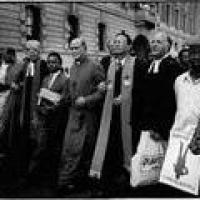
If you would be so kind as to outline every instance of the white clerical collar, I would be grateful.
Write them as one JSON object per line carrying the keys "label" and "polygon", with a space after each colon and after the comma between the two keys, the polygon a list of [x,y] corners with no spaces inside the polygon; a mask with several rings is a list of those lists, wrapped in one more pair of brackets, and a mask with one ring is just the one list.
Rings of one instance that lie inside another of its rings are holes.
{"label": "white clerical collar", "polygon": [[120,61],[123,67],[125,65],[126,57],[125,57],[121,60]]}
{"label": "white clerical collar", "polygon": [[35,64],[32,62],[31,62],[28,64],[27,71],[26,75],[32,77],[34,76],[35,72]]}
{"label": "white clerical collar", "polygon": [[165,54],[164,56],[159,59],[157,59],[153,60],[153,61],[150,66],[148,71],[149,73],[153,72],[155,74],[159,72],[159,68],[160,64],[162,61],[164,59],[169,56],[169,53]]}
{"label": "white clerical collar", "polygon": [[124,66],[125,65],[126,57],[122,58],[124,59],[115,58],[115,62],[119,64],[121,64],[121,66]]}

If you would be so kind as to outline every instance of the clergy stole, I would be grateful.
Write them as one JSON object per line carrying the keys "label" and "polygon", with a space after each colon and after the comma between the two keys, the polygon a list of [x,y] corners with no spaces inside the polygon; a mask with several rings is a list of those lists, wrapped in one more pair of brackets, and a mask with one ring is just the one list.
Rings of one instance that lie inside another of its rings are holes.
{"label": "clergy stole", "polygon": [[[108,71],[107,82],[107,91],[104,104],[101,121],[97,141],[93,158],[90,170],[90,176],[100,179],[102,174],[102,169],[105,157],[105,153],[107,148],[108,140],[109,136],[111,119],[112,115],[112,110],[114,99],[115,80],[116,64],[115,62],[112,62],[110,66]],[[132,151],[132,130],[130,120],[132,101],[132,96],[133,78],[135,58],[128,56],[125,61],[125,64],[122,71],[121,84],[121,93],[122,97],[121,110],[121,128],[122,140],[124,156],[124,167],[129,170],[131,161]]]}
{"label": "clergy stole", "polygon": [[33,116],[33,111],[37,103],[37,93],[39,92],[40,84],[40,60],[39,60],[34,64],[35,65],[30,67],[30,63],[28,64],[27,69],[25,76],[22,100],[22,106],[20,116],[20,123],[22,127],[26,130],[27,128],[29,131],[30,121]]}

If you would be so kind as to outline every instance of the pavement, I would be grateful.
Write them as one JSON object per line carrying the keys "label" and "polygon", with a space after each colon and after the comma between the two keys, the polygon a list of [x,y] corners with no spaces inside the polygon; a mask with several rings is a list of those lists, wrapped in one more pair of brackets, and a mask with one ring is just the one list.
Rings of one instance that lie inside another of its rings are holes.
{"label": "pavement", "polygon": [[129,187],[125,189],[121,190],[116,190],[112,188],[105,189],[104,191],[99,189],[95,187],[85,187],[81,189],[75,190],[71,192],[66,192],[60,193],[53,188],[43,187],[30,186],[25,188],[16,189],[12,188],[1,188],[0,193],[0,198],[63,198],[61,197],[68,198],[195,198],[195,196],[175,189],[169,186],[160,184],[155,184],[157,185],[144,186],[136,188],[133,188]]}

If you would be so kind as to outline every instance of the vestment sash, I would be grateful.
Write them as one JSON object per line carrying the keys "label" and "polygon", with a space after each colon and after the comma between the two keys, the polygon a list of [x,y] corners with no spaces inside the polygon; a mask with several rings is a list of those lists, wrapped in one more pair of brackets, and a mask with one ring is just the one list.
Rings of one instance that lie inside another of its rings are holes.
{"label": "vestment sash", "polygon": [[112,115],[112,114],[113,94],[115,81],[115,70],[116,72],[115,62],[112,62],[110,66],[108,71],[107,82],[107,91],[103,108],[102,116],[101,120],[100,127],[97,140],[96,146],[93,158],[92,163],[90,170],[90,176],[94,177],[99,178],[101,177],[101,173],[104,160],[109,136],[110,128],[110,123]]}
{"label": "vestment sash", "polygon": [[[112,109],[114,100],[113,96],[115,85],[114,86],[115,80],[115,62],[112,62],[109,68],[107,82],[107,92],[103,109],[101,122],[99,131],[95,150],[90,171],[90,176],[97,177],[95,178],[100,178],[101,176],[102,169],[109,136],[111,119],[112,117]],[[130,119],[132,102],[132,94],[133,78],[133,74],[135,58],[127,57],[125,64],[123,68],[121,82],[122,80],[121,89],[122,98],[121,111],[121,128],[122,140],[124,156],[124,167],[129,169],[132,153],[132,131]]]}
{"label": "vestment sash", "polygon": [[121,93],[122,97],[121,112],[121,128],[122,140],[124,156],[124,167],[127,169],[131,168],[130,167],[130,163],[132,155],[132,130],[130,118],[131,117],[132,101],[132,92],[133,84],[134,68],[135,58],[131,57],[128,57],[125,62],[125,64],[124,68],[122,72],[122,76]]}

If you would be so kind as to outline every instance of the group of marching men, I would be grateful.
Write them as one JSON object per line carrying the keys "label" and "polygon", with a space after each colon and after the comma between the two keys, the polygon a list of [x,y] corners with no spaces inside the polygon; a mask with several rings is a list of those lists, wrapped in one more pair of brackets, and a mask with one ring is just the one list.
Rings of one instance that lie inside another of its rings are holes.
{"label": "group of marching men", "polygon": [[[26,47],[26,56],[21,64],[16,61],[15,49],[9,48],[3,57],[0,69],[0,149],[1,185],[24,185],[33,184],[40,187],[44,186],[55,187],[68,192],[91,183],[89,176],[98,178],[102,184],[104,189],[118,191],[129,184],[130,176],[130,161],[136,150],[141,131],[148,131],[153,139],[157,140],[161,139],[168,140],[171,130],[188,134],[195,131],[200,117],[200,67],[192,64],[189,59],[188,49],[182,49],[177,59],[170,55],[171,40],[164,32],[155,32],[151,37],[149,54],[146,59],[131,55],[132,42],[129,35],[122,32],[115,35],[108,43],[109,55],[102,58],[100,62],[90,59],[87,54],[87,43],[82,37],[74,38],[70,43],[70,50],[74,61],[68,77],[62,63],[62,59],[59,53],[50,51],[45,62],[40,57],[40,42],[33,40],[28,40]],[[199,142],[198,137],[191,142],[191,150],[195,153],[199,153]]]}

